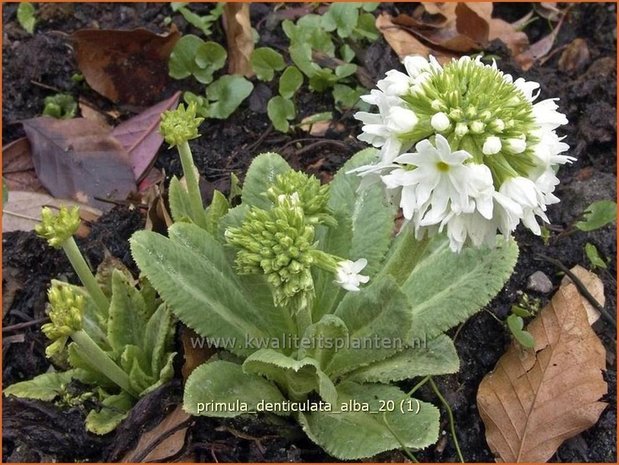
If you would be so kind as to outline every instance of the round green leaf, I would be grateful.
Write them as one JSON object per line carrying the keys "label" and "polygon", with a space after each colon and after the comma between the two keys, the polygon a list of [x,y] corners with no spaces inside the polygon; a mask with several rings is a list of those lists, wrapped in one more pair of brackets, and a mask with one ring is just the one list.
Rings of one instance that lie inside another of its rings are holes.
{"label": "round green leaf", "polygon": [[281,96],[275,96],[268,101],[267,108],[267,113],[274,126],[278,131],[287,132],[289,128],[288,120],[292,120],[295,116],[296,110],[293,102]]}
{"label": "round green leaf", "polygon": [[280,78],[279,85],[279,92],[281,96],[288,99],[292,97],[300,87],[303,82],[303,76],[301,72],[294,66],[289,66],[282,74]]}
{"label": "round green leaf", "polygon": [[274,77],[274,72],[281,70],[285,67],[285,63],[281,54],[269,47],[263,47],[254,50],[251,57],[251,65],[258,78],[263,81],[271,81]]}

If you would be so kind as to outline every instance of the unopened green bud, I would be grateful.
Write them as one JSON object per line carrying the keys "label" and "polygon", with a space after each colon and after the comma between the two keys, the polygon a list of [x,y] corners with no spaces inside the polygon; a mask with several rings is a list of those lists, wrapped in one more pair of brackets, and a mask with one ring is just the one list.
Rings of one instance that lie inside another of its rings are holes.
{"label": "unopened green bud", "polygon": [[72,236],[77,230],[80,224],[79,207],[68,208],[63,206],[56,212],[45,206],[41,212],[41,222],[35,228],[35,232],[41,237],[47,240],[50,246],[56,248],[61,248],[64,242]]}
{"label": "unopened green bud", "polygon": [[195,102],[191,102],[186,109],[183,104],[179,104],[176,110],[170,110],[165,112],[161,115],[160,132],[163,136],[166,142],[172,147],[199,137],[198,128],[205,119],[196,116],[196,106]]}
{"label": "unopened green bud", "polygon": [[48,299],[50,306],[49,317],[51,322],[42,326],[42,330],[47,337],[53,341],[68,337],[75,332],[81,330],[83,325],[84,299],[82,295],[76,293],[70,286],[56,283],[54,283],[48,292]]}

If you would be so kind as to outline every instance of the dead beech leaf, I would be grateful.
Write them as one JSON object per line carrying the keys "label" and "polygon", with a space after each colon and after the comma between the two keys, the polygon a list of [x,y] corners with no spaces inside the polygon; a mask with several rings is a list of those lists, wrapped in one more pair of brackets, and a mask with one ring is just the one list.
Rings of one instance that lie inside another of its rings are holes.
{"label": "dead beech leaf", "polygon": [[91,205],[105,211],[109,210],[113,205],[96,199],[124,200],[136,187],[128,153],[116,139],[111,136],[108,128],[83,118],[60,120],[44,117],[22,121],[23,126],[31,145],[34,168],[41,183],[54,197],[73,200]]}
{"label": "dead beech leaf", "polygon": [[606,361],[604,347],[589,324],[581,296],[574,284],[568,284],[560,287],[552,300],[526,328],[535,338],[535,349],[525,349],[514,342],[498,362],[494,370],[483,379],[478,391],[477,400],[480,415],[486,427],[486,437],[491,450],[500,462],[547,462],[563,442],[594,425],[607,404],[598,400],[607,393],[607,385],[602,376]]}
{"label": "dead beech leaf", "polygon": [[421,55],[427,57],[430,53],[431,49],[424,45],[412,35],[404,30],[399,26],[393,23],[393,17],[386,13],[382,13],[377,18],[375,23],[378,30],[382,33],[384,38],[401,60],[408,55]]}
{"label": "dead beech leaf", "polygon": [[[54,198],[47,194],[35,192],[17,191],[11,191],[8,202],[4,205],[2,217],[2,232],[19,231],[29,231],[33,230],[35,225],[39,223],[41,219],[40,215],[42,207],[60,208],[60,206],[80,206],[80,217],[84,220],[91,221],[101,216],[102,212],[95,208],[68,200]],[[80,234],[80,230],[78,230],[78,235]]]}
{"label": "dead beech leaf", "polygon": [[162,37],[145,29],[126,30],[109,30],[83,29],[72,34],[78,66],[91,88],[112,101],[141,106],[153,104],[163,91],[168,81],[168,58],[176,42],[180,38],[180,34],[176,29]]}
{"label": "dead beech leaf", "polygon": [[561,71],[568,72],[572,72],[581,71],[590,63],[591,59],[589,49],[586,40],[580,38],[576,38],[566,47],[559,58],[558,67]]}
{"label": "dead beech leaf", "polygon": [[[215,348],[207,346],[206,339],[200,336],[195,331],[183,325],[181,327],[181,335],[180,335],[183,348],[184,360],[182,371],[183,380],[186,380],[193,371],[196,368],[208,360],[215,354],[216,350]],[[199,341],[203,343],[203,347],[200,347]]]}
{"label": "dead beech leaf", "polygon": [[249,10],[249,3],[226,3],[223,12],[223,22],[226,33],[228,48],[228,72],[231,74],[239,74],[249,78],[254,75],[250,60],[254,47]]}
{"label": "dead beech leaf", "polygon": [[10,192],[13,191],[26,191],[48,193],[39,180],[35,172],[31,152],[30,143],[25,136],[6,145],[2,150],[2,175]]}
{"label": "dead beech leaf", "polygon": [[509,50],[512,56],[517,56],[529,47],[529,41],[528,37],[525,33],[518,29],[517,24],[520,20],[515,23],[509,23],[503,20],[494,18],[489,23],[489,30],[488,41],[499,40],[505,44]]}
{"label": "dead beech leaf", "polygon": [[169,98],[147,109],[141,113],[120,124],[112,130],[111,135],[118,140],[129,154],[131,165],[135,179],[139,182],[144,178],[154,163],[156,155],[164,139],[159,132],[159,125],[162,111],[163,112],[177,107],[181,92],[179,91]]}
{"label": "dead beech leaf", "polygon": [[554,44],[556,38],[567,14],[567,10],[565,10],[557,24],[551,32],[543,38],[532,44],[524,51],[514,57],[514,59],[524,71],[530,69],[535,63],[537,61],[546,56],[551,50]]}
{"label": "dead beech leaf", "polygon": [[[595,274],[587,270],[580,265],[576,265],[570,270],[576,277],[586,288],[595,300],[603,307],[605,303],[604,285],[600,278]],[[589,323],[591,325],[599,319],[601,315],[599,311],[583,296],[580,297],[586,310]],[[561,285],[566,285],[573,282],[566,274],[561,281]]]}
{"label": "dead beech leaf", "polygon": [[90,104],[84,100],[80,99],[78,105],[80,110],[81,116],[85,118],[93,121],[99,124],[106,126],[108,125],[108,121],[106,115],[102,112],[95,108]]}
{"label": "dead beech leaf", "polygon": [[171,412],[154,428],[142,434],[139,439],[137,445],[122,458],[121,462],[127,462],[131,463],[140,462],[148,462],[163,461],[174,456],[181,451],[184,445],[191,416],[182,409],[180,405]]}

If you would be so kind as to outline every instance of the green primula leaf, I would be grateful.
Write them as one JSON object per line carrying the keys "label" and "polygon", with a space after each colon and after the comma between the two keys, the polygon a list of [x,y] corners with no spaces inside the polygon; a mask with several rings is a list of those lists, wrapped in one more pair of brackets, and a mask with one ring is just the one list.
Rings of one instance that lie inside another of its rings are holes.
{"label": "green primula leaf", "polygon": [[319,92],[323,92],[327,89],[332,87],[339,79],[330,68],[318,68],[309,79],[309,86],[310,90]]}
{"label": "green primula leaf", "polygon": [[609,200],[603,200],[591,203],[584,212],[584,220],[576,223],[575,226],[582,231],[589,232],[600,228],[608,224],[616,222],[617,216],[617,203]]}
{"label": "green primula leaf", "polygon": [[338,37],[345,38],[350,36],[357,23],[359,16],[359,3],[331,3],[328,9],[322,16],[322,27],[327,31],[337,31]]}
{"label": "green primula leaf", "polygon": [[304,333],[299,351],[299,358],[310,357],[317,361],[320,368],[324,370],[327,366],[336,352],[348,338],[349,333],[345,323],[339,318],[334,315],[328,314],[322,317],[320,321],[309,326]]}
{"label": "green primula leaf", "polygon": [[212,82],[214,72],[224,67],[227,57],[227,52],[221,45],[215,42],[210,41],[204,43],[197,49],[194,61],[199,69],[192,72],[195,78],[202,84],[208,84]]}
{"label": "green primula leaf", "polygon": [[171,53],[168,65],[169,67],[169,75],[175,79],[182,79],[190,76],[195,72],[199,72],[201,69],[196,62],[195,58],[200,48],[205,42],[196,35],[188,34],[179,39]]}
{"label": "green primula leaf", "polygon": [[114,269],[112,277],[112,296],[109,309],[108,330],[108,339],[114,351],[121,352],[127,344],[141,345],[144,338],[144,333],[146,324],[150,316],[147,312],[144,300],[141,294],[122,272]]}
{"label": "green primula leaf", "polygon": [[359,101],[362,94],[363,96],[366,92],[364,89],[360,88],[355,89],[347,85],[341,84],[335,84],[332,92],[335,103],[339,106],[343,108],[348,109],[355,107]]}
{"label": "green primula leaf", "polygon": [[294,66],[288,66],[282,74],[279,81],[279,92],[282,97],[289,99],[293,97],[296,92],[301,86],[303,82],[303,76],[301,72]]}
{"label": "green primula leaf", "polygon": [[288,121],[294,119],[296,112],[294,102],[279,95],[271,98],[267,105],[267,113],[276,130],[283,132],[288,132],[290,125]]}
{"label": "green primula leaf", "polygon": [[322,16],[314,14],[309,14],[301,17],[295,24],[288,20],[282,21],[282,27],[285,33],[289,38],[292,46],[302,44],[306,44],[312,49],[320,51],[330,56],[334,56],[335,47],[330,34],[321,27]]}
{"label": "green primula leaf", "polygon": [[348,336],[347,347],[341,349],[334,354],[331,361],[325,370],[331,377],[338,377],[357,368],[385,359],[402,350],[409,345],[412,320],[410,305],[406,296],[402,293],[393,279],[389,278],[382,280],[375,285],[363,288],[361,291],[347,294],[337,308],[334,314],[342,320],[348,329]]}
{"label": "green primula leaf", "polygon": [[335,69],[335,75],[340,79],[353,75],[357,70],[357,65],[349,63],[345,63],[347,64],[338,65]]}
{"label": "green primula leaf", "polygon": [[263,81],[271,81],[274,77],[275,71],[281,71],[285,66],[285,62],[283,57],[280,53],[269,47],[262,47],[254,50],[251,56],[251,63],[253,71],[256,73],[257,78]]}
{"label": "green primula leaf", "polygon": [[67,386],[75,376],[76,370],[70,370],[63,372],[53,372],[41,374],[30,380],[16,383],[4,388],[3,393],[7,396],[13,396],[22,398],[35,399],[45,401],[51,401],[61,394],[65,390]]}
{"label": "green primula leaf", "polygon": [[[357,153],[338,171],[330,185],[330,197],[328,206],[332,209],[338,222],[336,227],[329,228],[323,227],[317,230],[317,237],[323,250],[334,255],[352,260],[363,258],[368,259],[368,264],[362,273],[371,277],[378,271],[392,240],[395,208],[387,203],[383,189],[378,183],[359,190],[361,178],[353,173],[347,173],[352,169],[373,162],[376,156],[376,149],[370,148]],[[333,275],[317,269],[315,273],[316,301],[313,311],[316,320],[321,315],[332,312],[335,306],[344,293],[333,281]]]}
{"label": "green primula leaf", "polygon": [[340,47],[339,52],[342,59],[343,60],[347,62],[351,62],[355,57],[356,56],[355,51],[347,44],[345,44]]}
{"label": "green primula leaf", "polygon": [[526,348],[531,349],[535,347],[535,342],[532,334],[527,331],[523,329],[524,325],[524,322],[522,317],[513,314],[508,316],[507,320],[507,324],[510,331],[519,344]]}
{"label": "green primula leaf", "polygon": [[600,255],[598,250],[594,245],[590,243],[586,243],[584,249],[587,257],[594,268],[598,268],[607,269],[607,264]]}
{"label": "green primula leaf", "polygon": [[112,395],[105,397],[101,403],[101,407],[99,411],[91,410],[86,418],[85,422],[87,430],[95,434],[102,435],[106,434],[114,430],[127,416],[133,404],[133,398],[128,394],[124,392],[117,395]]}
{"label": "green primula leaf", "polygon": [[234,405],[230,405],[218,411],[212,403],[219,403],[234,404],[237,402],[245,404],[250,412],[254,412],[260,401],[278,403],[286,401],[276,386],[259,376],[245,373],[240,365],[225,361],[206,362],[194,370],[187,380],[183,402],[183,409],[193,415],[200,415],[218,417],[234,417],[248,412],[242,409],[235,409]]}
{"label": "green primula leaf", "polygon": [[312,50],[311,45],[305,42],[299,42],[290,46],[289,50],[290,56],[295,65],[308,77],[311,78],[321,71],[321,67],[312,61]]}
{"label": "green primula leaf", "polygon": [[[74,368],[74,378],[85,384],[90,384],[105,388],[116,389],[117,385],[95,367],[81,357],[80,352],[75,343],[70,343],[67,349],[69,365]],[[108,354],[112,357],[113,357],[113,354]]]}
{"label": "green primula leaf", "polygon": [[359,36],[370,41],[374,41],[378,39],[379,33],[375,25],[376,19],[373,14],[369,13],[361,13],[357,25],[353,32],[353,36]]}
{"label": "green primula leaf", "polygon": [[371,457],[382,452],[405,447],[413,449],[421,449],[437,441],[439,430],[439,410],[431,404],[412,399],[396,387],[377,384],[360,384],[345,382],[337,386],[339,406],[352,406],[355,401],[360,405],[369,408],[369,412],[342,411],[342,408],[332,412],[322,411],[309,414],[299,413],[299,420],[306,434],[317,444],[334,457],[345,460],[353,460]]}
{"label": "green primula leaf", "polygon": [[333,403],[338,399],[335,387],[327,375],[321,370],[317,361],[311,358],[305,358],[301,360],[296,360],[272,349],[260,349],[245,360],[243,367],[243,372],[263,376],[276,383],[279,387],[288,391],[290,397],[294,399],[300,399],[315,391],[328,403]]}
{"label": "green primula leaf", "polygon": [[208,100],[211,102],[208,107],[206,113],[209,118],[224,119],[229,117],[251,93],[253,89],[253,84],[242,76],[238,75],[224,75],[208,86],[206,92]]}
{"label": "green primula leaf", "polygon": [[[227,349],[239,355],[249,355],[252,351],[244,346],[245,337],[261,337],[267,335],[255,324],[262,319],[230,273],[222,271],[219,266],[190,248],[150,231],[137,231],[130,240],[133,257],[144,274],[179,319],[203,337],[219,338],[219,345],[225,345]],[[210,238],[212,244],[221,247],[214,239]],[[202,234],[206,237],[211,237],[205,230]]]}
{"label": "green primula leaf", "polygon": [[457,373],[459,369],[459,358],[452,340],[447,335],[441,335],[429,341],[422,341],[417,345],[406,349],[385,360],[380,361],[363,368],[358,369],[346,376],[347,380],[358,382],[376,382],[387,383],[409,379],[420,376],[430,376]]}
{"label": "green primula leaf", "polygon": [[206,230],[214,237],[216,236],[220,220],[229,210],[229,203],[225,196],[219,190],[214,190],[212,201],[206,212]]}
{"label": "green primula leaf", "polygon": [[190,221],[191,215],[191,207],[189,195],[184,182],[175,177],[172,177],[168,190],[168,196],[170,207],[170,211],[172,218],[175,222]]}
{"label": "green primula leaf", "polygon": [[[518,256],[518,249],[514,240],[500,241],[495,249],[479,249],[467,248],[458,254],[451,251],[447,240],[439,236],[430,246],[430,251],[425,254],[401,287],[409,298],[412,305],[414,337],[430,339],[462,322],[486,305],[501,289],[512,273]],[[398,253],[411,254],[411,250],[405,250]]]}
{"label": "green primula leaf", "polygon": [[37,21],[36,16],[36,12],[35,8],[33,4],[29,2],[20,2],[17,11],[17,19],[21,27],[26,31],[32,35]]}
{"label": "green primula leaf", "polygon": [[242,200],[244,204],[264,209],[269,209],[273,206],[265,194],[268,189],[275,181],[277,175],[290,171],[291,169],[287,162],[277,153],[269,152],[261,154],[254,158],[247,172],[243,186],[242,193]]}
{"label": "green primula leaf", "polygon": [[124,350],[119,360],[119,365],[125,372],[129,374],[129,383],[132,389],[137,393],[141,393],[154,383],[156,381],[156,377],[149,374],[151,366],[146,360],[146,355],[140,346],[133,345],[127,345]]}
{"label": "green primula leaf", "polygon": [[143,349],[145,354],[150,355],[150,372],[157,378],[167,362],[169,355],[167,351],[171,345],[171,341],[173,334],[172,314],[166,304],[161,304],[153,314],[146,325],[144,333]]}

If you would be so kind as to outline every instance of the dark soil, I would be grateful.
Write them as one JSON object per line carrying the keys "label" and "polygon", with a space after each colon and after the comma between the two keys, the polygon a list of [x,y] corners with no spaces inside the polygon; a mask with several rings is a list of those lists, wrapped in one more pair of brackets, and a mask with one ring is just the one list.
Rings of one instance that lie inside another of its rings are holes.
{"label": "dark soil", "polygon": [[[522,290],[546,303],[551,295],[527,290],[527,278],[536,271],[543,271],[557,287],[562,277],[560,270],[537,254],[558,258],[566,267],[589,265],[583,246],[590,241],[610,263],[608,269],[600,273],[606,289],[606,310],[616,315],[616,227],[608,227],[591,233],[573,232],[571,227],[591,201],[616,198],[616,4],[575,4],[559,33],[553,49],[565,46],[578,37],[586,40],[591,58],[577,72],[565,73],[556,68],[561,52],[523,75],[541,84],[542,98],[560,97],[559,105],[571,123],[562,129],[576,162],[559,170],[561,204],[550,207],[549,215],[554,229],[549,244],[521,229],[516,233],[521,255],[511,280],[489,306],[458,329],[456,344],[461,360],[460,374],[436,378],[439,386],[453,410],[463,456],[469,462],[494,460],[485,440],[484,427],[478,415],[475,398],[480,381],[491,370],[510,342],[509,332],[491,314],[503,321]],[[48,86],[83,97],[103,109],[119,109],[123,119],[130,116],[128,109],[110,103],[70,77],[78,71],[65,34],[87,27],[131,29],[142,26],[159,33],[165,29],[164,20],[170,13],[168,4],[51,4],[45,5],[34,37],[22,31],[15,21],[15,5],[3,5],[3,145],[24,135],[18,120],[40,115],[45,97],[54,93]],[[191,144],[201,175],[213,186],[226,191],[231,171],[241,177],[256,153],[278,151],[294,166],[314,173],[326,180],[351,155],[364,146],[354,138],[361,128],[350,113],[334,112],[334,123],[324,137],[312,137],[301,131],[284,134],[273,131],[264,108],[273,88],[259,83],[252,95],[227,121],[209,121],[201,127],[202,137]],[[49,403],[12,399],[3,400],[3,459],[8,462],[61,461],[117,461],[131,448],[139,432],[156,423],[182,398],[179,383],[174,382],[142,400],[125,423],[114,433],[101,438],[84,432],[81,409],[62,410]],[[262,416],[221,421],[200,417],[192,423],[183,451],[173,458],[194,456],[197,461],[305,461],[320,462],[333,460],[305,437],[299,427],[291,422]],[[15,232],[3,234],[3,285],[13,284],[19,288],[3,319],[3,328],[43,318],[47,286],[51,278],[76,279],[63,254],[50,249],[32,233]],[[552,460],[559,462],[616,462],[616,332],[602,319],[593,326],[607,349],[608,406],[595,426],[563,444]],[[137,210],[118,207],[99,219],[80,245],[94,267],[103,259],[105,249],[133,269],[127,241],[133,231],[143,228],[144,218]],[[5,386],[41,374],[50,366],[44,355],[46,341],[37,324],[3,333],[3,382]],[[372,78],[379,79],[387,69],[399,67],[398,60],[382,38],[365,50],[364,63]],[[276,47],[283,45],[281,29],[267,21],[273,5],[252,4],[252,20],[264,43]],[[417,453],[417,460],[433,462],[458,461],[443,409],[442,437],[437,444]],[[296,101],[301,116],[333,110],[329,96],[302,91]],[[163,148],[156,164],[168,177],[181,172],[177,154]],[[524,4],[497,4],[495,15],[514,22],[531,8]],[[505,71],[519,74],[501,44],[493,44],[492,53],[500,57],[499,66]],[[533,42],[549,32],[548,22],[540,19],[525,29]],[[170,84],[162,100],[178,89],[197,89],[189,80]],[[377,457],[376,461],[403,461],[407,458],[396,451]],[[177,14],[172,18],[182,33],[196,32]],[[382,4],[381,9],[409,11],[411,4]],[[422,398],[439,404],[433,393],[426,386],[419,391]],[[212,40],[223,41],[223,31],[216,26]],[[194,4],[193,9],[207,11],[211,5]]]}

